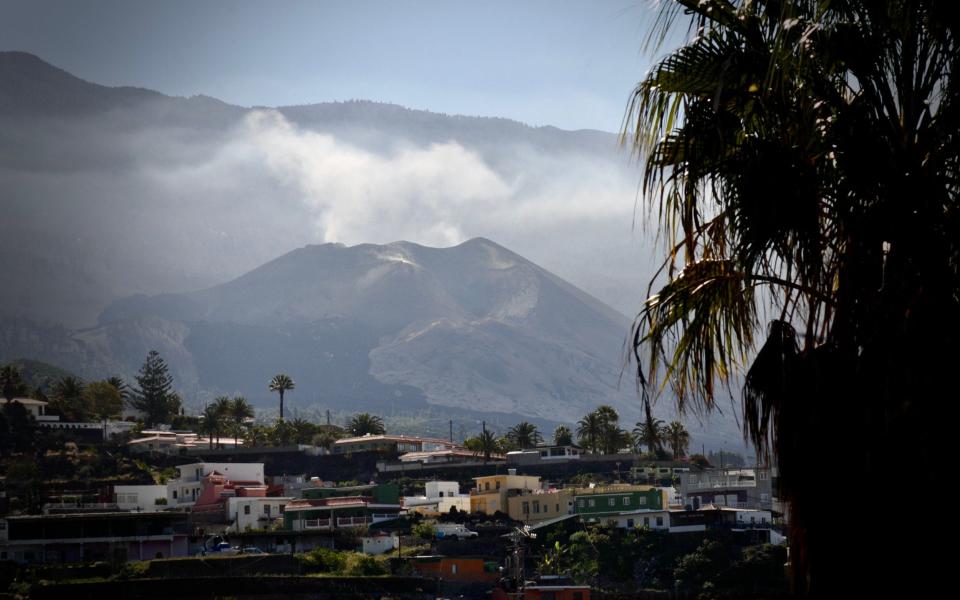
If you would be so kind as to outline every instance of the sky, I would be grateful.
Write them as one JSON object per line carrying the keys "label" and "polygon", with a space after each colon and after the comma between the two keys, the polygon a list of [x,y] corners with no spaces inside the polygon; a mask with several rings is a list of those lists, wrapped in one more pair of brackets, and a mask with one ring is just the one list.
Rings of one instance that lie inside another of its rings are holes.
{"label": "sky", "polygon": [[439,112],[510,118],[533,125],[551,125],[566,129],[618,130],[630,91],[652,62],[650,53],[642,51],[644,34],[657,10],[651,0],[402,1],[382,0],[253,2],[249,1],[35,0],[0,0],[0,49],[28,51],[82,78],[106,85],[132,85],[184,96],[203,94],[244,106],[278,106],[364,98]]}

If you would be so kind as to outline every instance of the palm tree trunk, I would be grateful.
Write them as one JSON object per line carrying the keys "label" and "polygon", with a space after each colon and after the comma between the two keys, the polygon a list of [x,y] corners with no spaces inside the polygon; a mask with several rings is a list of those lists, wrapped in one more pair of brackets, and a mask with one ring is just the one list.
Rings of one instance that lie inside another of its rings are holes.
{"label": "palm tree trunk", "polygon": [[280,400],[280,410],[279,419],[282,421],[284,417],[284,392],[282,388],[279,390]]}

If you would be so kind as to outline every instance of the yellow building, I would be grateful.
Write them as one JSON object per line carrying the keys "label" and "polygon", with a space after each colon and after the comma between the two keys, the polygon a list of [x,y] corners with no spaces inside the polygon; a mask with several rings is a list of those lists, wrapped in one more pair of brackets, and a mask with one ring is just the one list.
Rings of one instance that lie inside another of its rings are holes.
{"label": "yellow building", "polygon": [[509,496],[507,499],[509,515],[512,519],[529,523],[533,523],[574,513],[575,508],[574,504],[575,490],[570,488],[565,489],[538,490],[520,495]]}
{"label": "yellow building", "polygon": [[491,515],[499,511],[505,513],[509,511],[508,498],[541,489],[540,478],[536,476],[528,476],[516,475],[515,470],[511,469],[509,474],[480,477],[473,478],[477,486],[471,491],[470,504],[471,512]]}

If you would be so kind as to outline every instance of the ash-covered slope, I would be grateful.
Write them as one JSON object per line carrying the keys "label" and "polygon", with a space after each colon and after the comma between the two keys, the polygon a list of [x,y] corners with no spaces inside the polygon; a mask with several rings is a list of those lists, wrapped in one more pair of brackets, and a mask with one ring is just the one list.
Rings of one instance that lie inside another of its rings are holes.
{"label": "ash-covered slope", "polygon": [[227,283],[193,293],[129,298],[113,304],[100,317],[102,331],[152,319],[181,324],[190,330],[181,343],[192,359],[199,389],[241,389],[251,397],[267,401],[262,386],[274,368],[286,371],[298,381],[298,389],[323,403],[346,407],[354,403],[389,404],[393,399],[474,410],[517,414],[553,420],[575,420],[600,403],[609,403],[633,415],[636,396],[619,386],[622,342],[628,327],[628,318],[520,256],[488,240],[476,238],[451,248],[431,248],[406,242],[348,247],[330,244],[300,248]]}

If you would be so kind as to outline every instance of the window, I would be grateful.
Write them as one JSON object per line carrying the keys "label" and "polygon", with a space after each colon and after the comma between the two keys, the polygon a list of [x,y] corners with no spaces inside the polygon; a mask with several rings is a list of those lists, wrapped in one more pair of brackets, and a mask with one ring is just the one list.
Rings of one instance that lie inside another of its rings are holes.
{"label": "window", "polygon": [[664,523],[663,518],[662,516],[658,516],[657,518],[656,516],[656,524],[658,527],[662,527]]}
{"label": "window", "polygon": [[175,490],[173,490],[172,495],[173,499],[177,499],[177,491]]}
{"label": "window", "polygon": [[522,502],[522,513],[525,514],[529,514],[530,510],[529,502]]}
{"label": "window", "polygon": [[759,480],[763,481],[767,479],[767,475],[768,475],[766,471],[760,471],[759,474],[758,472]]}
{"label": "window", "polygon": [[650,523],[650,518],[648,517],[644,517],[644,526],[649,527]]}
{"label": "window", "polygon": [[500,490],[501,486],[501,482],[498,480],[497,482],[496,480],[495,488],[496,490]]}
{"label": "window", "polygon": [[627,519],[627,528],[633,528],[634,526],[634,520],[632,519]]}
{"label": "window", "polygon": [[444,497],[444,492],[442,491],[439,492],[439,497],[442,498]]}
{"label": "window", "polygon": [[485,482],[484,486],[485,491],[489,491],[490,489],[490,484],[489,482]]}
{"label": "window", "polygon": [[594,507],[595,505],[595,499],[592,499],[592,498],[588,500],[588,506],[590,507]]}
{"label": "window", "polygon": [[560,505],[558,502],[556,505],[556,512],[559,513],[560,511]]}
{"label": "window", "polygon": [[245,515],[249,515],[251,511],[250,510],[250,506],[249,504],[244,506],[244,513]]}
{"label": "window", "polygon": [[451,564],[451,574],[457,574],[458,570],[458,565],[454,563],[455,564]]}
{"label": "window", "polygon": [[284,514],[285,510],[285,505],[280,505],[279,508],[279,512],[280,514]]}
{"label": "window", "polygon": [[583,508],[585,505],[585,501],[582,499],[578,499],[577,502],[577,504],[579,508]]}
{"label": "window", "polygon": [[629,496],[625,496],[624,498],[623,496],[622,502],[624,506],[629,506],[630,504],[630,498]]}
{"label": "window", "polygon": [[534,514],[539,514],[540,512],[540,505],[539,501],[533,501],[533,510]]}
{"label": "window", "polygon": [[265,515],[270,516],[271,514],[271,505],[267,504],[265,504],[264,507],[264,513]]}
{"label": "window", "polygon": [[642,506],[647,504],[647,498],[644,496],[638,496],[638,505]]}
{"label": "window", "polygon": [[611,498],[608,498],[608,506],[615,506],[615,498]]}

